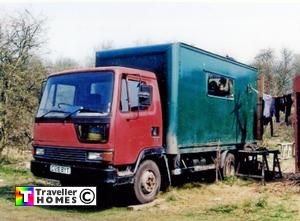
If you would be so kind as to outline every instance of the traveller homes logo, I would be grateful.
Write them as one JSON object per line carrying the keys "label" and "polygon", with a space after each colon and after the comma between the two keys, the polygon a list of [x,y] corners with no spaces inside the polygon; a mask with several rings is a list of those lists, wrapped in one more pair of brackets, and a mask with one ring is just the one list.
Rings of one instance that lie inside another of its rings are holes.
{"label": "traveller homes logo", "polygon": [[96,187],[16,187],[16,206],[95,206],[97,201],[96,198]]}
{"label": "traveller homes logo", "polygon": [[34,187],[16,187],[16,206],[33,206],[34,204]]}

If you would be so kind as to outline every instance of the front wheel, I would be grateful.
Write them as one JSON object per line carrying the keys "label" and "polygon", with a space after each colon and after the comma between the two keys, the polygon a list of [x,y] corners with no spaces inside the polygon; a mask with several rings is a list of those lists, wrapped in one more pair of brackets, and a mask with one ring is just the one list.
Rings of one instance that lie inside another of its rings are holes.
{"label": "front wheel", "polygon": [[146,160],[141,163],[135,175],[134,184],[134,193],[136,198],[139,203],[145,203],[153,201],[158,193],[160,189],[161,185],[161,176],[160,171],[157,165],[154,161],[150,160]]}

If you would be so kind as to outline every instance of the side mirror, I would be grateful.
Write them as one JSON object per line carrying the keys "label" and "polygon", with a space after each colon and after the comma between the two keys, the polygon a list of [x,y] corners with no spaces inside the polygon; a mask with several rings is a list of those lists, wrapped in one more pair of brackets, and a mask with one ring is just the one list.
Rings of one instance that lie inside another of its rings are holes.
{"label": "side mirror", "polygon": [[149,107],[151,105],[152,97],[152,86],[150,85],[142,85],[144,84],[140,85],[139,91],[138,93],[139,105],[141,109]]}

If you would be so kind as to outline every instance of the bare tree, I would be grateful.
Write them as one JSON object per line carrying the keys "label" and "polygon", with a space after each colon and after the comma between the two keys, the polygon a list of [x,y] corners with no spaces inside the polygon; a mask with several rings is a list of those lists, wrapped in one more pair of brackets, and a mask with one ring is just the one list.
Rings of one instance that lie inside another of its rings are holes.
{"label": "bare tree", "polygon": [[75,60],[71,58],[63,57],[62,58],[58,58],[54,63],[48,62],[47,69],[49,74],[50,73],[58,72],[66,70],[81,68],[80,67],[79,63]]}
{"label": "bare tree", "polygon": [[274,94],[275,92],[275,88],[274,87],[276,83],[275,82],[275,76],[274,69],[275,59],[274,50],[269,48],[267,49],[262,49],[258,54],[255,58],[254,65],[257,69],[258,67],[259,74],[264,74],[265,76],[265,82],[264,89],[265,87],[265,92],[269,94]]}
{"label": "bare tree", "polygon": [[276,88],[279,95],[283,95],[291,92],[292,86],[292,81],[295,74],[294,64],[293,61],[294,57],[292,51],[284,47],[281,51],[281,57],[277,64],[276,71]]}
{"label": "bare tree", "polygon": [[281,96],[285,94],[290,93],[292,88],[292,80],[294,76],[296,71],[295,71],[297,67],[300,67],[300,63],[294,62],[294,56],[291,50],[287,49],[288,48],[283,48],[280,53],[280,58],[275,57],[274,49],[265,49],[261,50],[255,58],[254,66],[258,68],[259,72],[265,74],[265,80],[264,84],[265,88],[265,93],[275,96]]}
{"label": "bare tree", "polygon": [[90,51],[92,52],[88,54],[85,59],[84,64],[85,67],[95,67],[95,60],[96,60],[95,56],[97,51],[100,51],[107,50],[115,48],[114,43],[112,40],[107,40],[102,42],[98,45],[93,48],[94,49]]}

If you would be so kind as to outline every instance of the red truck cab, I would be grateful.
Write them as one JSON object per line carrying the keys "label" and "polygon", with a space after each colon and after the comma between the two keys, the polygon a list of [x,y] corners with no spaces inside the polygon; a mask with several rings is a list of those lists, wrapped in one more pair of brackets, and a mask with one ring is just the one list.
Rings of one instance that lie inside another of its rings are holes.
{"label": "red truck cab", "polygon": [[[33,151],[34,159],[31,163],[31,169],[34,175],[42,177],[60,180],[63,184],[69,184],[80,181],[98,184],[109,184],[116,185],[126,183],[134,184],[137,199],[141,202],[151,201],[160,189],[161,175],[157,165],[166,161],[164,150],[162,146],[162,113],[159,92],[155,74],[147,71],[120,67],[107,67],[103,68],[97,68],[67,71],[49,76],[46,83],[35,120],[34,130]],[[140,173],[138,182],[134,178],[135,173]],[[138,165],[144,157],[150,160],[143,161],[143,165]],[[154,156],[162,161],[151,160]]]}

